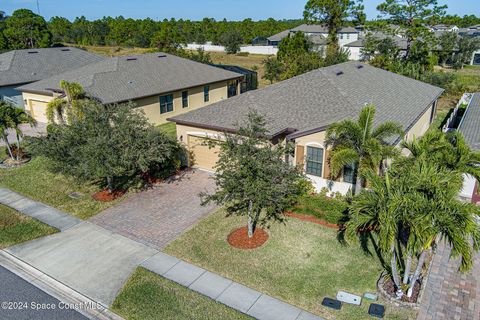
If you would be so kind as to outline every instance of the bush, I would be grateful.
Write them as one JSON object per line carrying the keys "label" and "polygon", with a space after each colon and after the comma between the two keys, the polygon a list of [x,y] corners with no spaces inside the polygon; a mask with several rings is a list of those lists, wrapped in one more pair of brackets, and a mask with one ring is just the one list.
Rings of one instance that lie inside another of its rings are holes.
{"label": "bush", "polygon": [[348,213],[348,204],[347,199],[343,197],[329,198],[322,194],[316,195],[310,195],[302,197],[299,203],[292,211],[295,213],[313,216],[319,219],[335,224],[343,224],[346,220]]}

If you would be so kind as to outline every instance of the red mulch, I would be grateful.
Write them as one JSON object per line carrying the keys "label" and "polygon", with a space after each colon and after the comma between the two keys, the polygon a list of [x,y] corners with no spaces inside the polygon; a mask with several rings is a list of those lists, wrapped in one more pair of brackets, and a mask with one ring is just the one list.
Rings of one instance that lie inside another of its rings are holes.
{"label": "red mulch", "polygon": [[263,229],[257,227],[255,230],[252,238],[248,238],[248,227],[241,227],[231,232],[227,238],[228,243],[232,246],[236,248],[243,249],[253,249],[257,248],[261,246],[268,240],[269,236],[267,232]]}
{"label": "red mulch", "polygon": [[[406,294],[404,294],[400,300],[401,301],[411,303],[416,303],[420,292],[421,284],[420,280],[417,280],[417,283],[415,284],[413,293],[411,298],[408,298]],[[395,287],[392,279],[389,279],[384,282],[383,286],[385,290],[391,297],[395,297]]]}
{"label": "red mulch", "polygon": [[286,216],[314,223],[325,226],[332,229],[340,229],[341,227],[340,225],[334,224],[317,218],[313,216],[300,214],[295,213],[291,212],[286,212],[285,214]]}
{"label": "red mulch", "polygon": [[113,191],[111,194],[108,189],[103,189],[105,190],[96,193],[92,195],[92,198],[97,201],[104,202],[110,202],[115,200],[121,197],[125,194],[125,191],[119,191],[121,190]]}

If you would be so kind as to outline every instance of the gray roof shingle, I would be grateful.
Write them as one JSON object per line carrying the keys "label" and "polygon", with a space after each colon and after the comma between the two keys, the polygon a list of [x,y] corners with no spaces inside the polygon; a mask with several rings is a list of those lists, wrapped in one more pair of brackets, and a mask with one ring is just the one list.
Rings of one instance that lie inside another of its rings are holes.
{"label": "gray roof shingle", "polygon": [[36,81],[50,77],[54,75],[78,68],[105,59],[104,57],[76,48],[66,47],[59,47],[57,48],[45,48],[35,49],[15,50],[0,54],[0,86],[14,85],[18,85],[31,82]]}
{"label": "gray roof shingle", "polygon": [[470,145],[471,149],[476,151],[480,151],[480,93],[475,93],[471,101],[460,125],[459,126],[458,131],[462,133],[465,138],[466,142]]}
{"label": "gray roof shingle", "polygon": [[78,83],[82,85],[87,95],[96,99],[106,104],[126,101],[170,92],[225,80],[243,77],[240,74],[175,56],[170,54],[155,53],[126,57],[114,57],[70,71],[30,84],[17,88],[21,91],[50,93],[59,90],[59,84],[61,80]]}
{"label": "gray roof shingle", "polygon": [[[286,30],[274,35],[270,36],[267,40],[274,41],[280,41],[291,33],[299,32],[308,33],[328,33],[328,27],[324,25],[308,24],[303,24],[292,29]],[[339,33],[359,33],[359,31],[352,27],[344,27],[339,30]]]}
{"label": "gray roof shingle", "polygon": [[269,135],[274,136],[287,129],[293,129],[299,133],[326,127],[337,121],[349,118],[357,118],[360,109],[366,104],[373,104],[377,107],[376,124],[388,121],[398,121],[406,131],[412,126],[438,96],[442,94],[443,89],[358,62],[348,62],[341,64],[315,70],[265,88],[253,91],[174,117],[169,120],[182,124],[186,124],[191,126],[221,128],[227,131],[235,130],[235,124],[244,119],[249,110],[253,109],[267,117]]}

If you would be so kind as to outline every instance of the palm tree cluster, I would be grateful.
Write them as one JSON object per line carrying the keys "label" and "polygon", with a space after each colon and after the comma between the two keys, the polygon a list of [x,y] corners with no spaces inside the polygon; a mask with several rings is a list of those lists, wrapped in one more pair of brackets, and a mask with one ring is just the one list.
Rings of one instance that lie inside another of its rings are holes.
{"label": "palm tree cluster", "polygon": [[[473,204],[460,201],[458,195],[462,187],[465,173],[480,178],[480,154],[471,150],[459,132],[445,134],[440,131],[431,131],[419,140],[415,139],[410,142],[402,142],[401,146],[409,151],[410,157],[398,156],[381,177],[371,170],[366,175],[370,188],[362,190],[352,201],[350,219],[346,225],[347,235],[351,238],[355,238],[359,230],[370,230],[374,235],[382,257],[388,257],[389,263],[386,267],[396,288],[396,297],[401,298],[405,293],[410,298],[424,268],[428,256],[437,241],[444,241],[452,248],[452,257],[461,259],[460,272],[472,269],[475,254],[480,248],[480,230],[477,220],[480,213],[480,209]],[[412,270],[415,261],[417,266]]]}
{"label": "palm tree cluster", "polygon": [[[25,123],[35,127],[36,121],[28,114],[22,109],[16,107],[10,103],[4,101],[0,101],[0,140],[3,140],[5,143],[7,151],[11,159],[15,161],[20,161],[22,156],[20,145],[20,142],[23,135],[20,125]],[[13,149],[8,137],[8,130],[13,130],[16,135],[16,151],[14,155]]]}
{"label": "palm tree cluster", "polygon": [[[396,288],[396,295],[399,299],[405,294],[410,298],[417,282],[420,278],[428,256],[438,241],[445,241],[452,249],[452,256],[461,258],[460,271],[466,271],[472,268],[475,253],[480,249],[480,228],[478,224],[480,209],[473,204],[460,201],[458,195],[463,185],[464,178],[467,174],[480,180],[480,153],[472,151],[459,132],[444,133],[439,130],[428,131],[422,138],[409,141],[402,141],[399,148],[394,147],[396,137],[404,137],[400,125],[390,122],[374,126],[375,107],[370,105],[363,108],[357,121],[345,120],[332,125],[326,132],[326,145],[332,148],[329,162],[332,178],[339,177],[347,164],[357,170],[355,193],[350,205],[350,216],[344,231],[348,239],[357,239],[368,234],[378,249],[379,257],[390,276]],[[401,148],[409,152],[409,157],[400,154]]]}
{"label": "palm tree cluster", "polygon": [[80,84],[73,82],[68,82],[64,80],[60,80],[60,89],[64,92],[64,96],[57,97],[47,104],[47,108],[46,112],[47,118],[50,123],[65,124],[76,117],[83,117],[82,105],[82,101],[85,97],[85,93],[83,88]]}

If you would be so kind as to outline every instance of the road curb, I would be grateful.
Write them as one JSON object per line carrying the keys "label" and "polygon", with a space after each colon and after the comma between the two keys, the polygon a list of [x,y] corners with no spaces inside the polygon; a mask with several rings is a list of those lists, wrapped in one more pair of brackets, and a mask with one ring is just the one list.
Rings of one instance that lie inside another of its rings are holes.
{"label": "road curb", "polygon": [[105,306],[76,291],[70,287],[58,281],[11,254],[5,251],[0,249],[0,265],[53,297],[67,304],[89,306],[95,306],[95,308],[88,308],[74,309],[89,319],[102,320],[124,320],[124,319],[111,311]]}

